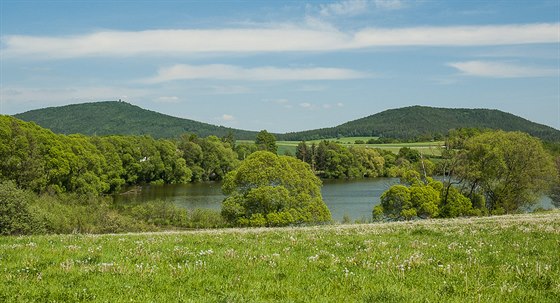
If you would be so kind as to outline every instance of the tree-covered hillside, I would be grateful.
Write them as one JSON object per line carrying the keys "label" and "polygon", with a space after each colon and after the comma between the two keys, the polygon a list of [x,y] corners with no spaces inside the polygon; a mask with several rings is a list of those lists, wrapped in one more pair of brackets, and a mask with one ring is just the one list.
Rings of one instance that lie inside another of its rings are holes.
{"label": "tree-covered hillside", "polygon": [[560,131],[544,125],[538,124],[514,115],[497,110],[483,109],[458,109],[438,108],[419,106],[414,106],[388,110],[366,117],[345,123],[336,127],[290,133],[281,135],[279,139],[284,140],[309,140],[342,136],[346,137],[353,136],[375,136],[411,140],[420,140],[439,139],[446,135],[450,129],[463,128],[477,128],[500,129],[506,131],[522,131],[546,141],[560,141]]}
{"label": "tree-covered hillside", "polygon": [[43,127],[50,129],[55,133],[68,134],[78,133],[88,135],[149,135],[155,138],[175,138],[184,133],[192,133],[202,137],[213,135],[221,137],[227,135],[230,131],[238,139],[247,139],[251,140],[255,138],[256,132],[234,129],[170,116],[141,108],[125,102],[113,101],[86,103],[40,109],[30,111],[15,115],[16,118],[26,121],[32,121]]}
{"label": "tree-covered hillside", "polygon": [[[352,137],[357,136],[393,138],[410,141],[440,139],[444,137],[450,129],[465,128],[477,128],[500,129],[506,131],[522,131],[546,141],[560,141],[560,131],[545,125],[538,124],[517,116],[497,110],[483,109],[454,109],[414,106],[388,110],[334,127],[275,135],[280,140],[296,141],[340,137]],[[213,135],[220,137],[226,136],[231,132],[236,139],[254,140],[257,132],[229,128],[170,116],[141,108],[125,102],[106,101],[100,102],[78,104],[34,110],[15,115],[15,117],[25,121],[32,121],[56,133],[69,134],[78,133],[88,135],[149,135],[155,138],[176,138],[185,133],[192,133],[202,137]]]}

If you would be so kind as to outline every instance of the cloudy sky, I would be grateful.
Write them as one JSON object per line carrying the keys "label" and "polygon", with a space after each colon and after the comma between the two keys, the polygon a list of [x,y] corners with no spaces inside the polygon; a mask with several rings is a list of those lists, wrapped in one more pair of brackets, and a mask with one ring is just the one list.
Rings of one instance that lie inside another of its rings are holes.
{"label": "cloudy sky", "polygon": [[499,109],[560,129],[560,2],[556,0],[461,1],[395,0],[292,1],[208,0],[185,1],[109,0],[86,1],[44,0],[0,0],[0,113],[11,114],[44,107],[103,100],[123,100],[142,107],[175,116],[244,129],[284,132],[332,126],[392,108],[414,105],[449,107]]}

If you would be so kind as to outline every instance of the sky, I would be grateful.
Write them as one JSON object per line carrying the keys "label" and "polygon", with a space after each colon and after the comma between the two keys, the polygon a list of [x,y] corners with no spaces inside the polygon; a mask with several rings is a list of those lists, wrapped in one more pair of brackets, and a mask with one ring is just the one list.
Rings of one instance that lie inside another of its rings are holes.
{"label": "sky", "polygon": [[393,108],[416,105],[452,108],[486,108],[502,110],[560,130],[560,0],[502,1],[455,0],[451,1],[406,0],[278,1],[220,0],[177,1],[109,0],[86,1],[46,0],[0,0],[0,113],[9,115],[45,107],[106,100],[122,100],[147,109],[178,117],[242,129],[286,132],[329,127]]}

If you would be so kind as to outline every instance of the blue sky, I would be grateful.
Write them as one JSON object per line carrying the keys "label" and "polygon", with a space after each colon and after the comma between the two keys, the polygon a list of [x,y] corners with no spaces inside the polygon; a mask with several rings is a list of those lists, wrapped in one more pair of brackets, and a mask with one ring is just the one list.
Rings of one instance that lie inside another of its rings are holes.
{"label": "blue sky", "polygon": [[44,107],[95,101],[121,99],[141,107],[175,116],[244,129],[284,132],[333,126],[392,108],[414,105],[449,107],[499,109],[560,129],[560,1],[470,1],[354,0],[332,1],[124,1],[52,1],[0,0],[1,65],[0,90],[0,113],[11,114]]}

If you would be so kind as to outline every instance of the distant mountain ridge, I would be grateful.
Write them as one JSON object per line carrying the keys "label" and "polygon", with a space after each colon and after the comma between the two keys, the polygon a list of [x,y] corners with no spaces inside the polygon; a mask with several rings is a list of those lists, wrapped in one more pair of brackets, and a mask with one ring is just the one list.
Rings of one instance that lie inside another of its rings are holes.
{"label": "distant mountain ridge", "polygon": [[57,107],[51,107],[28,111],[13,116],[24,121],[32,121],[43,127],[51,129],[54,133],[71,134],[78,133],[88,135],[149,135],[155,138],[170,138],[177,137],[184,133],[193,133],[203,137],[211,135],[224,136],[231,132],[239,139],[255,139],[256,132],[242,130],[209,124],[187,119],[175,117],[152,111],[121,101],[103,101],[87,103],[75,104]]}
{"label": "distant mountain ridge", "polygon": [[450,129],[465,128],[476,128],[499,129],[506,131],[522,131],[546,141],[560,141],[560,131],[551,127],[533,122],[506,112],[492,109],[463,109],[439,108],[423,106],[412,106],[388,110],[339,125],[335,127],[288,133],[281,136],[283,140],[309,140],[330,137],[342,136],[346,137],[357,136],[376,136],[409,140],[427,140],[445,136]]}
{"label": "distant mountain ridge", "polygon": [[[560,131],[499,110],[483,109],[458,109],[413,106],[388,110],[339,125],[334,127],[282,134],[276,134],[278,139],[294,141],[330,138],[341,136],[375,136],[393,138],[404,140],[427,140],[441,138],[451,129],[470,127],[478,128],[501,129],[507,131],[522,131],[547,141],[560,141]],[[254,140],[257,132],[218,126],[192,120],[175,117],[144,109],[126,102],[114,101],[103,101],[37,109],[14,115],[16,118],[26,121],[32,121],[43,127],[51,129],[53,132],[66,134],[79,133],[87,135],[149,135],[156,138],[173,138],[185,133],[193,133],[204,138],[209,135],[224,136],[231,132],[238,139]]]}

